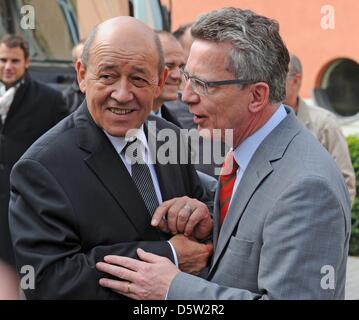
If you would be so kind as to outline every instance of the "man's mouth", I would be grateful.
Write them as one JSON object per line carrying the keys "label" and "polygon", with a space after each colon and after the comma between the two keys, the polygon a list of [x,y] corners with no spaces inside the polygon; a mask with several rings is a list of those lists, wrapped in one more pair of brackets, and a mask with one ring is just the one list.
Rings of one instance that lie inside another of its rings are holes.
{"label": "man's mouth", "polygon": [[208,118],[206,116],[197,114],[193,114],[193,119],[194,123],[198,124],[204,120],[206,118]]}
{"label": "man's mouth", "polygon": [[135,110],[127,109],[112,108],[108,108],[109,111],[117,115],[126,115],[133,112]]}
{"label": "man's mouth", "polygon": [[200,119],[203,118],[207,117],[205,115],[197,114],[192,112],[193,116]]}

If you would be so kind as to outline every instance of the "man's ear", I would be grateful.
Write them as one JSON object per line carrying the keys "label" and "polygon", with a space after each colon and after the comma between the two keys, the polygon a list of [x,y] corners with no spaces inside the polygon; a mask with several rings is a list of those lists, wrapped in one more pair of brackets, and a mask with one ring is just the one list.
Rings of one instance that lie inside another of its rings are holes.
{"label": "man's ear", "polygon": [[253,83],[251,90],[251,94],[249,107],[249,111],[254,113],[262,111],[265,106],[269,103],[269,86],[267,83],[263,82],[259,82],[254,84]]}
{"label": "man's ear", "polygon": [[79,87],[82,93],[85,93],[86,89],[86,84],[85,80],[86,68],[82,63],[80,59],[79,58],[76,62],[77,82],[78,80]]}
{"label": "man's ear", "polygon": [[159,78],[158,83],[156,89],[155,95],[155,99],[157,99],[160,95],[162,92],[163,88],[165,84],[165,82],[169,74],[167,67],[165,67]]}

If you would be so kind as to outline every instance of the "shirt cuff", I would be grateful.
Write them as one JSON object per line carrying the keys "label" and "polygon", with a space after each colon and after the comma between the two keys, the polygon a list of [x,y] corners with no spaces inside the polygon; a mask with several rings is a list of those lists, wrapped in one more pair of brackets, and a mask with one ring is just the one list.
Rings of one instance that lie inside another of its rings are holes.
{"label": "shirt cuff", "polygon": [[167,241],[171,248],[173,255],[174,258],[174,262],[177,268],[179,268],[179,265],[177,255],[175,249],[171,243],[170,241]]}

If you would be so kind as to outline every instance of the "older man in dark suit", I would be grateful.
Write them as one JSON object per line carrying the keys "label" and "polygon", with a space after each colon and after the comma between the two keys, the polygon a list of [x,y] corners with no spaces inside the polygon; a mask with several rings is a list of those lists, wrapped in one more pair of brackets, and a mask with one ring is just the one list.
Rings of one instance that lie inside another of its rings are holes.
{"label": "older man in dark suit", "polygon": [[[80,88],[86,95],[86,100],[79,109],[35,143],[14,167],[11,177],[10,225],[18,267],[25,264],[34,266],[36,277],[35,290],[25,290],[26,298],[93,299],[122,298],[110,290],[100,287],[98,281],[101,275],[94,266],[108,254],[136,257],[136,249],[140,247],[164,256],[177,263],[182,270],[197,273],[205,266],[212,246],[193,241],[182,235],[171,236],[150,226],[151,215],[161,202],[176,197],[187,196],[188,205],[182,210],[186,215],[191,205],[198,207],[200,202],[194,198],[206,200],[194,168],[187,164],[179,164],[187,145],[178,142],[175,161],[167,164],[153,163],[153,152],[165,144],[155,139],[157,131],[163,128],[171,128],[180,142],[180,130],[162,119],[157,120],[155,131],[147,121],[154,99],[159,95],[165,81],[166,73],[158,39],[154,32],[143,23],[131,17],[118,17],[105,22],[94,29],[86,41],[81,61],[77,61],[77,72]],[[137,144],[135,150],[128,152],[132,147],[132,143]],[[199,209],[207,211],[207,207],[203,204]],[[153,150],[150,141],[157,141]],[[139,155],[141,161],[131,161]]]}

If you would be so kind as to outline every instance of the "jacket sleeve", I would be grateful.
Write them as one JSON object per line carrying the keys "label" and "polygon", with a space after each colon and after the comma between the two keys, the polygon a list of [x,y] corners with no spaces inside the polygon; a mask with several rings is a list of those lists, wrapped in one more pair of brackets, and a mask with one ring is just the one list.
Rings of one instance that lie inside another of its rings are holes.
{"label": "jacket sleeve", "polygon": [[167,257],[173,261],[173,255],[169,244],[165,241],[148,241],[109,244],[107,245],[97,244],[88,252],[82,251],[81,229],[76,219],[73,208],[65,191],[51,173],[39,162],[28,159],[22,159],[15,166],[11,174],[11,196],[9,214],[9,223],[16,259],[17,267],[20,272],[22,266],[30,266],[34,268],[35,274],[35,287],[24,290],[27,299],[119,299],[124,298],[101,286],[97,283],[102,276],[95,268],[96,263],[103,260],[104,255],[112,254],[132,257],[136,257],[136,249],[140,247],[148,251]]}

